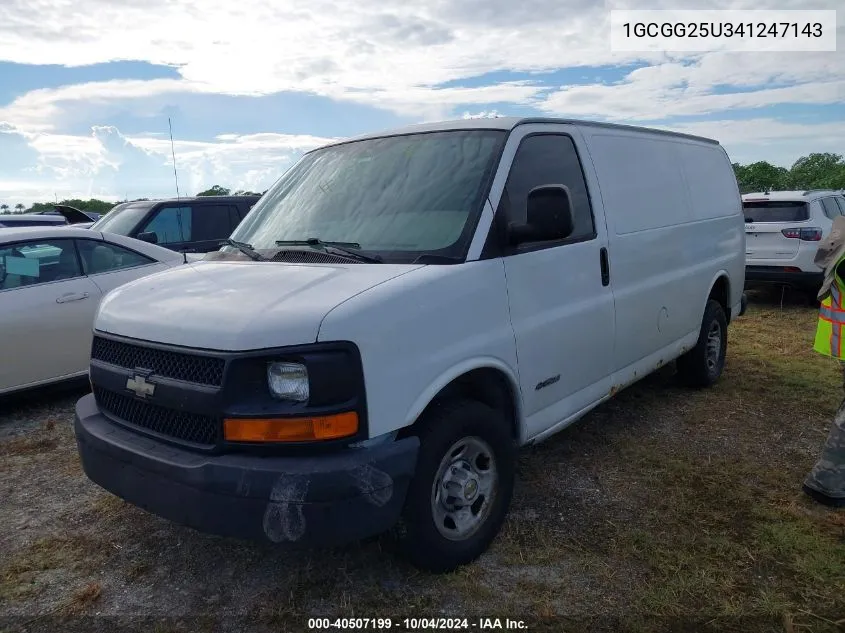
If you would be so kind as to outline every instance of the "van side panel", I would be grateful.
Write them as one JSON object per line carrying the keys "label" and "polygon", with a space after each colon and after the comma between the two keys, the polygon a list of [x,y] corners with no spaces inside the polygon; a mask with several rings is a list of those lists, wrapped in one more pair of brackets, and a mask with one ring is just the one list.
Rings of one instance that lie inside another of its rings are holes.
{"label": "van side panel", "polygon": [[[689,244],[687,253],[692,271],[696,271],[696,283],[711,287],[715,279],[720,273],[726,275],[729,281],[729,308],[736,309],[741,300],[745,275],[745,228],[742,203],[733,168],[727,155],[722,147],[691,143],[678,144],[678,151],[689,195],[694,219],[707,223],[715,245],[694,240]],[[706,300],[706,295],[700,299],[699,313],[691,316],[701,318]]]}
{"label": "van side panel", "polygon": [[628,132],[593,130],[586,128],[591,155],[598,175],[609,234],[610,277],[616,306],[616,341],[613,367],[619,371],[687,334],[692,328],[687,306],[692,302],[697,305],[700,291],[689,285],[684,237],[677,227],[692,222],[692,213],[683,183],[683,175],[674,150],[677,141],[671,138]]}
{"label": "van side panel", "polygon": [[[399,278],[383,283],[350,299],[331,310],[320,325],[318,341],[345,340],[355,341],[361,352],[366,388],[370,438],[410,425],[440,388],[453,378],[474,368],[489,367],[501,371],[515,392],[519,394],[516,352],[513,330],[510,323],[503,262],[497,258],[456,265],[427,265]],[[521,408],[517,397],[517,411]]]}
{"label": "van side panel", "polygon": [[613,364],[619,374],[613,381],[619,386],[627,384],[677,356],[696,340],[710,286],[721,271],[731,279],[731,293],[742,292],[744,237],[740,200],[729,162],[720,145],[644,132],[608,130],[587,127],[583,129],[598,176],[609,232],[611,280],[616,306],[616,342]]}
{"label": "van side panel", "polygon": [[680,158],[680,162],[689,194],[693,218],[697,220],[704,220],[731,217],[735,217],[742,214],[742,204],[736,185],[733,169],[724,151],[718,146],[697,144],[688,142],[678,144],[676,150]]}

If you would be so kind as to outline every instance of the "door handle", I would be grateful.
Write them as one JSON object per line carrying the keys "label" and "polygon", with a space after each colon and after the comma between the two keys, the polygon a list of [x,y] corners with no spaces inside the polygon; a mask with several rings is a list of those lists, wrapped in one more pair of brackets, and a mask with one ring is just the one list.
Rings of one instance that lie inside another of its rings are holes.
{"label": "door handle", "polygon": [[69,293],[61,296],[56,299],[56,303],[64,303],[83,300],[89,298],[89,293],[85,292],[83,293]]}
{"label": "door handle", "polygon": [[601,278],[603,286],[608,286],[610,282],[610,272],[609,263],[608,252],[606,247],[601,247],[600,252]]}

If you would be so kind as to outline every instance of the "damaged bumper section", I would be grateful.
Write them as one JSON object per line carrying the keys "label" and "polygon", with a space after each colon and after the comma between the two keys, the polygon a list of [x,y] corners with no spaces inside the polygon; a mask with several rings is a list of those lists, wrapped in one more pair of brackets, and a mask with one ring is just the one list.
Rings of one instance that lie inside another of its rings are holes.
{"label": "damaged bumper section", "polygon": [[92,394],[76,403],[75,434],[84,471],[91,480],[124,500],[171,521],[209,533],[238,538],[307,547],[334,546],[379,534],[391,528],[399,518],[415,464],[419,441],[414,437],[374,446],[306,457],[284,457],[237,454],[213,455],[195,453],[128,431],[106,419],[98,409]]}

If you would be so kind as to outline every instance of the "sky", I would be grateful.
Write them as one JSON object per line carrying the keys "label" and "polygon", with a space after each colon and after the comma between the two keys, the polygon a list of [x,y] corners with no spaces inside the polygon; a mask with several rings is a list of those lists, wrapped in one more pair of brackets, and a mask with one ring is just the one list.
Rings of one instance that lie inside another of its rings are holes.
{"label": "sky", "polygon": [[500,115],[555,116],[626,123],[684,131],[719,139],[735,162],[769,161],[787,167],[808,152],[845,152],[845,7],[840,0],[707,0],[709,9],[839,9],[836,52],[619,53],[610,50],[609,9],[698,9],[699,0],[416,0],[311,0],[307,2],[251,0],[0,0],[0,203],[12,205],[67,198],[127,199],[176,195],[168,125],[171,120],[180,194],[194,194],[215,184],[260,192],[268,188],[303,152],[336,139],[426,121]]}

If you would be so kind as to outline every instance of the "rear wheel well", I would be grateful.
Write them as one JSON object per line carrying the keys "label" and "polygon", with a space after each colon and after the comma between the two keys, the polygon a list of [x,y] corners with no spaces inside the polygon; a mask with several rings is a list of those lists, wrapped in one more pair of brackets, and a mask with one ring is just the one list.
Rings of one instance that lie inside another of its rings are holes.
{"label": "rear wheel well", "polygon": [[400,436],[412,435],[421,421],[425,419],[429,411],[447,401],[457,399],[466,399],[480,402],[504,414],[511,423],[511,434],[514,440],[518,440],[519,436],[518,410],[515,394],[507,377],[501,371],[491,368],[480,368],[470,371],[454,379],[439,392],[426,407],[414,423],[400,432]]}
{"label": "rear wheel well", "polygon": [[708,298],[717,301],[722,307],[729,323],[731,319],[731,310],[729,296],[729,283],[726,276],[720,276],[715,282],[711,290]]}

